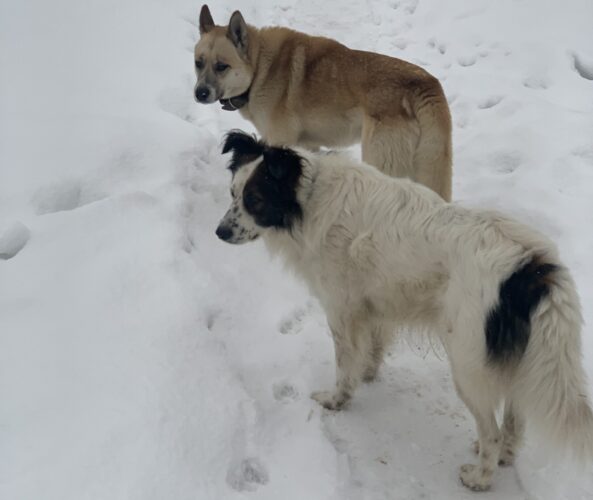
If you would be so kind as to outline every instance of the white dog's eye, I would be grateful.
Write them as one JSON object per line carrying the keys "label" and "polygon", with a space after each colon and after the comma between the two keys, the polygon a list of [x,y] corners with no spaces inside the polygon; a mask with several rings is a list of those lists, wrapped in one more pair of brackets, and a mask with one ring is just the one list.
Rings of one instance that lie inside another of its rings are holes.
{"label": "white dog's eye", "polygon": [[244,195],[244,204],[246,208],[251,209],[253,209],[262,202],[261,197],[251,192],[249,192]]}

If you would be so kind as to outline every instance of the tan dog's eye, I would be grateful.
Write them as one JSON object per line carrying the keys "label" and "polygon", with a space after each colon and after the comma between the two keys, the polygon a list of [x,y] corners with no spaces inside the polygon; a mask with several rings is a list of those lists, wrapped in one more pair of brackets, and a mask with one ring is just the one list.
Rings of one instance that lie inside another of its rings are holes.
{"label": "tan dog's eye", "polygon": [[221,62],[217,62],[214,68],[216,72],[222,72],[229,68],[229,65]]}
{"label": "tan dog's eye", "polygon": [[203,68],[204,64],[202,60],[197,60],[196,59],[195,64],[196,69],[201,70]]}

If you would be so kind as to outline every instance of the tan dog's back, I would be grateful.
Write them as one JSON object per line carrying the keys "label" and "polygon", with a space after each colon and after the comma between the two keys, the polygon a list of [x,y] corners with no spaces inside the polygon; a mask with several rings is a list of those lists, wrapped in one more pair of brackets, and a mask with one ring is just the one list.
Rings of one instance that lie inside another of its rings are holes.
{"label": "tan dog's back", "polygon": [[[363,159],[391,176],[408,177],[431,188],[448,201],[451,196],[451,119],[445,96],[439,81],[423,69],[410,63],[384,55],[351,49],[332,39],[311,36],[282,27],[258,28],[247,25],[238,11],[232,15],[228,28],[209,26],[203,18],[204,8],[200,20],[202,37],[196,48],[196,60],[214,52],[212,39],[223,39],[224,50],[217,50],[226,61],[240,60],[239,64],[232,62],[229,74],[218,79],[221,87],[218,99],[227,99],[244,93],[246,102],[240,109],[241,115],[250,120],[268,143],[303,146],[312,149],[350,145],[361,142]],[[247,78],[250,84],[236,85]]]}

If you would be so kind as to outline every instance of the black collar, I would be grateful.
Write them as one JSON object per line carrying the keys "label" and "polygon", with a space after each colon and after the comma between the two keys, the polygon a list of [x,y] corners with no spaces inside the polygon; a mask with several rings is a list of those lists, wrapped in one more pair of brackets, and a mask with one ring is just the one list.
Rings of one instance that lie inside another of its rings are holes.
{"label": "black collar", "polygon": [[249,94],[250,88],[248,88],[243,94],[226,99],[220,99],[219,101],[222,105],[222,110],[235,111],[241,108],[247,104],[249,100]]}

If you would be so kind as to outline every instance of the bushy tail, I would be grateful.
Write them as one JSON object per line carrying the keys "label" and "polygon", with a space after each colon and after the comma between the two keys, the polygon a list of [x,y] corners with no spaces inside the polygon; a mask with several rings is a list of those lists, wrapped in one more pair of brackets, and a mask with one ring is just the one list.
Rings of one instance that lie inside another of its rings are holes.
{"label": "bushy tail", "polygon": [[434,79],[415,90],[416,98],[412,103],[413,113],[416,117],[419,128],[419,136],[414,158],[414,180],[429,187],[439,194],[447,201],[451,201],[452,155],[451,132],[452,127],[450,114],[446,98],[438,80]]}
{"label": "bushy tail", "polygon": [[541,301],[531,318],[531,333],[526,351],[519,364],[511,394],[512,401],[549,440],[554,448],[566,450],[579,461],[593,461],[593,413],[587,397],[586,378],[581,359],[581,332],[582,320],[579,301],[572,278],[566,269],[556,262],[551,262],[557,268],[547,277],[549,292]]}

